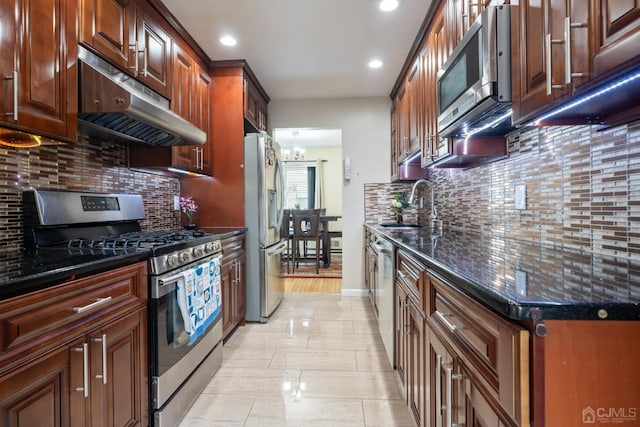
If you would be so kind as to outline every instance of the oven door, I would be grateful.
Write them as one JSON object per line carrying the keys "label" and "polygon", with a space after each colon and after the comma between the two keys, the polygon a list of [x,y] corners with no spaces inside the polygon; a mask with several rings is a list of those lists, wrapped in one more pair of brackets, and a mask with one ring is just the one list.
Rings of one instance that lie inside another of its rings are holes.
{"label": "oven door", "polygon": [[149,315],[150,333],[150,374],[152,382],[151,393],[152,405],[154,409],[160,408],[172,395],[222,339],[221,316],[221,290],[220,269],[221,255],[216,255],[193,263],[181,268],[156,277],[151,277],[151,298]]}

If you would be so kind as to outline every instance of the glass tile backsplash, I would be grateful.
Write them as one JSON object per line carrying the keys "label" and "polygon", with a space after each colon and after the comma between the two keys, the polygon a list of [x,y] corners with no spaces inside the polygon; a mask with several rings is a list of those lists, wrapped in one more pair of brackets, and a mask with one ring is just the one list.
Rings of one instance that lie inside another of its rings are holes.
{"label": "glass tile backsplash", "polygon": [[140,224],[145,229],[158,229],[177,228],[179,224],[179,211],[173,211],[173,196],[179,194],[179,179],[137,172],[127,168],[128,154],[127,146],[123,145],[85,141],[76,144],[45,146],[28,149],[20,149],[0,147],[0,251],[22,248],[22,188],[30,187],[76,191],[131,193],[143,195],[147,219]]}
{"label": "glass tile backsplash", "polygon": [[[439,219],[444,220],[444,227],[466,229],[499,238],[505,236],[532,242],[559,244],[567,248],[616,256],[631,257],[640,255],[640,122],[601,131],[594,126],[552,127],[528,129],[509,135],[509,158],[472,169],[429,169],[429,179],[436,184],[435,201]],[[395,193],[412,185],[411,184],[365,184],[365,218],[368,223],[377,223],[379,218],[389,219],[388,203]],[[515,210],[515,190],[518,185],[526,186],[526,210]],[[428,224],[428,195],[421,186],[426,208],[414,211],[421,224]]]}

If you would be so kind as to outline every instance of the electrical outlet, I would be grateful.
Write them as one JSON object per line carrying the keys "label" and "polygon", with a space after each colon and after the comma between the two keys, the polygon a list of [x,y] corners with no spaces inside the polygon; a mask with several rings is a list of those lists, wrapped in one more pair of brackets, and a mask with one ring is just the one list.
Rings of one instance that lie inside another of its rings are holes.
{"label": "electrical outlet", "polygon": [[515,277],[516,291],[518,295],[525,296],[527,295],[527,276],[526,272],[519,270],[516,269],[515,273]]}
{"label": "electrical outlet", "polygon": [[523,184],[519,185],[516,185],[515,190],[515,209],[518,210],[526,210],[526,186]]}
{"label": "electrical outlet", "polygon": [[180,202],[179,196],[173,196],[173,210],[178,211],[180,207],[179,206],[179,200]]}

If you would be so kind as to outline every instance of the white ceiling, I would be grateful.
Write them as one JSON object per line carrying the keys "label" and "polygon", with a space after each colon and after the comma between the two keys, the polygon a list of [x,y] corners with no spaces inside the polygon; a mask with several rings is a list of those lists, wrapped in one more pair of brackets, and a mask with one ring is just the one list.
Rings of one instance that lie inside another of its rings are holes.
{"label": "white ceiling", "polygon": [[338,129],[299,128],[274,128],[273,133],[274,139],[278,141],[282,148],[287,148],[291,149],[295,147],[306,148],[314,148],[332,146],[340,146],[342,142],[342,131]]}
{"label": "white ceiling", "polygon": [[[398,75],[432,0],[400,0],[399,8],[391,12],[382,12],[378,6],[378,0],[162,0],[212,60],[246,59],[271,99],[337,98],[350,97],[388,96]],[[226,33],[234,35],[239,43],[234,47],[225,47],[217,40]],[[374,56],[385,62],[381,69],[369,69],[367,65]]]}

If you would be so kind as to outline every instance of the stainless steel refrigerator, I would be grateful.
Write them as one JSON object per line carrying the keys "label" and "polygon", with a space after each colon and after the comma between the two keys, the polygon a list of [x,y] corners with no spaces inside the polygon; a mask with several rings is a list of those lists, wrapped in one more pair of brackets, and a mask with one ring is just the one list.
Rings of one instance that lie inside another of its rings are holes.
{"label": "stainless steel refrigerator", "polygon": [[266,322],[280,304],[284,294],[284,285],[282,263],[282,257],[287,247],[286,242],[281,236],[280,229],[283,217],[284,201],[284,179],[280,145],[265,133],[246,134],[244,145],[245,188],[244,192],[245,208],[245,224],[248,229],[247,234],[247,304],[246,321]]}

